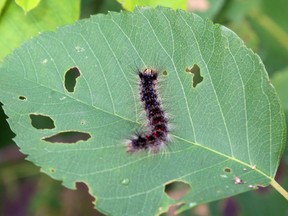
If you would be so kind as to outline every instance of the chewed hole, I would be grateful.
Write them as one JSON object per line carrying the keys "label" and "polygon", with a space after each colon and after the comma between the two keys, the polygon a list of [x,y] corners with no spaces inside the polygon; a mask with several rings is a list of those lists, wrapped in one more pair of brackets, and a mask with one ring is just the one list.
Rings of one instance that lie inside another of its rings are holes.
{"label": "chewed hole", "polygon": [[56,134],[49,137],[46,137],[42,139],[44,140],[51,143],[67,143],[71,144],[76,143],[80,141],[86,141],[90,138],[91,138],[90,134],[84,132],[74,131],[64,131],[66,132],[61,132]]}
{"label": "chewed hole", "polygon": [[43,115],[39,114],[30,114],[31,124],[34,128],[39,129],[51,129],[55,128],[54,122],[53,119],[48,116]]}
{"label": "chewed hole", "polygon": [[185,206],[186,203],[182,201],[179,203],[169,205],[168,211],[164,212],[163,212],[163,208],[161,206],[158,210],[162,212],[159,216],[175,216],[179,214],[176,214],[177,210],[181,209],[182,206]]}
{"label": "chewed hole", "polygon": [[195,88],[198,84],[202,82],[204,78],[202,77],[200,73],[200,69],[198,65],[196,64],[195,64],[191,67],[193,68],[188,68],[187,67],[186,72],[194,74],[193,75],[192,86]]}
{"label": "chewed hole", "polygon": [[[3,105],[0,101],[0,122],[1,128],[0,145],[1,146],[0,148],[1,150],[1,147],[4,147],[11,142],[13,142],[12,140],[15,136],[15,135],[11,130],[9,125],[8,124],[7,120],[8,116],[4,113],[4,111],[2,107]],[[0,162],[1,164],[1,158],[3,163],[5,160],[5,155],[1,155],[1,153],[4,154],[5,150],[3,151],[0,150]],[[8,156],[7,159],[9,158]]]}
{"label": "chewed hole", "polygon": [[229,173],[231,173],[232,170],[230,169],[232,168],[226,167],[224,168],[224,172]]}
{"label": "chewed hole", "polygon": [[55,173],[57,171],[53,168],[51,168],[48,170],[52,173]]}
{"label": "chewed hole", "polygon": [[180,181],[174,181],[165,185],[165,192],[171,199],[176,200],[180,199],[181,198],[187,194],[191,189],[190,185],[184,182]]}
{"label": "chewed hole", "polygon": [[23,101],[26,100],[28,99],[26,97],[21,95],[22,96],[17,97],[20,98],[18,99]]}
{"label": "chewed hole", "polygon": [[[81,203],[81,208],[83,209],[90,210],[85,212],[90,212],[82,215],[92,215],[103,216],[105,215],[99,212],[95,209],[93,207],[95,206],[91,203],[95,203],[95,195],[90,194],[91,190],[90,191],[91,187],[90,184],[83,181],[81,182],[77,181],[75,187],[76,185],[76,190],[72,190],[66,189],[69,190],[69,196],[66,196],[69,198],[74,197],[73,200],[77,201],[74,203]],[[74,195],[74,196],[72,195],[73,193]]]}
{"label": "chewed hole", "polygon": [[64,81],[65,87],[68,92],[74,92],[74,91],[76,84],[77,79],[76,81],[76,79],[80,76],[80,72],[78,68],[77,67],[73,67],[69,69],[65,74],[65,79]]}

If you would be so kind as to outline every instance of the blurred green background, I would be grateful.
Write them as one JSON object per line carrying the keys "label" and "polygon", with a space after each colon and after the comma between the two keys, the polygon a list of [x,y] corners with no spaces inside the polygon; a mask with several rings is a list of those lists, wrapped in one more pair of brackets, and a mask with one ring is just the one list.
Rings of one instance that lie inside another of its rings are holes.
{"label": "blurred green background", "polygon": [[[236,32],[245,42],[246,46],[259,54],[280,97],[286,117],[288,113],[288,21],[288,0],[273,1],[269,0],[185,0],[177,1],[154,0],[152,6],[159,4],[194,12],[205,18],[211,19],[215,22],[226,26]],[[93,199],[88,193],[88,188],[82,183],[77,184],[77,190],[73,191],[65,188],[58,182],[39,172],[39,168],[25,160],[25,155],[21,154],[18,148],[12,139],[15,135],[10,129],[0,102],[0,215],[9,216],[40,215],[67,215],[71,216],[82,215],[102,215],[93,208]],[[137,2],[145,5],[145,1],[117,0],[68,0],[58,1],[30,0],[33,4],[28,5],[23,3],[28,1],[0,0],[0,65],[4,57],[26,40],[44,31],[54,30],[59,26],[74,22],[78,19],[89,18],[91,14],[105,13],[109,11],[132,10]],[[242,194],[234,197],[200,206],[188,211],[181,213],[181,215],[209,216],[272,215],[283,216],[288,215],[288,203],[281,195],[270,187]],[[284,188],[288,189],[288,152],[286,148],[277,173],[276,179]],[[172,215],[177,207],[173,206],[166,215]],[[147,5],[152,2],[147,0]]]}

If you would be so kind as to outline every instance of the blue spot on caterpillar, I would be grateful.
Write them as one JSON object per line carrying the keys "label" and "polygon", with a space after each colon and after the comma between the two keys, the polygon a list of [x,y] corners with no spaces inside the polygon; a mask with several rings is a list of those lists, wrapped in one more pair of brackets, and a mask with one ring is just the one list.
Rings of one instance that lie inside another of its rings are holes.
{"label": "blue spot on caterpillar", "polygon": [[133,138],[128,141],[128,152],[132,153],[137,151],[146,150],[157,153],[162,148],[166,145],[169,139],[169,128],[168,119],[164,111],[159,98],[157,89],[158,75],[157,71],[150,69],[146,69],[143,71],[139,71],[138,75],[140,79],[139,81],[140,97],[142,103],[146,114],[148,124],[147,125],[147,132],[137,133]]}

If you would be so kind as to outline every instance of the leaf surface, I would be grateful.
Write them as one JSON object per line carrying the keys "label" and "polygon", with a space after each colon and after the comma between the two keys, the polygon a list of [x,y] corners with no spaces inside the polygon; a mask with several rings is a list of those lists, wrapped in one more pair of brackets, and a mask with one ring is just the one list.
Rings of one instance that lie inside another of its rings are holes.
{"label": "leaf surface", "polygon": [[0,16],[1,14],[3,9],[7,1],[8,0],[3,0],[1,1],[0,2]]}
{"label": "leaf surface", "polygon": [[41,0],[15,0],[16,4],[20,6],[25,12],[26,13],[33,9],[37,7]]}
{"label": "leaf surface", "polygon": [[[285,127],[284,117],[274,89],[271,85],[263,65],[258,56],[245,47],[241,39],[230,30],[220,25],[214,25],[196,15],[179,10],[175,11],[166,8],[148,9],[139,8],[133,13],[111,13],[107,15],[98,15],[58,29],[55,33],[45,33],[22,46],[5,60],[0,69],[0,98],[12,129],[17,135],[15,139],[22,152],[29,155],[27,159],[41,167],[42,171],[54,178],[60,180],[69,188],[75,188],[75,182],[84,182],[89,186],[89,191],[96,199],[96,207],[102,211],[114,215],[154,215],[167,210],[172,203],[183,203],[184,208],[238,194],[255,188],[259,185],[267,186],[274,177],[284,147]],[[154,68],[159,70],[160,82],[159,93],[172,124],[171,139],[167,148],[158,154],[143,152],[131,154],[126,153],[125,139],[129,139],[137,130],[142,130],[145,124],[145,120],[139,99],[137,69]],[[190,185],[190,192],[178,200],[173,200],[165,192],[165,185],[175,181],[181,181]],[[74,132],[88,135],[73,143],[53,142],[47,139],[66,132]],[[79,70],[75,87],[68,91],[65,84],[68,72]],[[50,118],[53,122],[47,127],[40,126],[37,130],[32,123],[31,117]],[[199,68],[203,80],[194,87],[193,76],[190,69],[196,64]],[[235,184],[235,177],[239,178],[242,184]]]}
{"label": "leaf surface", "polygon": [[181,9],[186,10],[187,8],[187,0],[172,1],[160,0],[153,0],[155,1],[149,0],[116,0],[120,3],[121,3],[124,8],[129,11],[133,11],[137,6],[144,6],[155,7],[159,5],[169,7],[175,9]]}

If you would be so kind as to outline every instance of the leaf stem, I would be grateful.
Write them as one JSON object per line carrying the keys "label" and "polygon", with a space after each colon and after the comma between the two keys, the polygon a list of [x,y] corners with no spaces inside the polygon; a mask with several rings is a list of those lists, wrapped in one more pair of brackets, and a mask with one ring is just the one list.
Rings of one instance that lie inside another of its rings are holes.
{"label": "leaf stem", "polygon": [[272,179],[271,183],[270,183],[273,188],[274,186],[274,190],[275,188],[282,196],[288,200],[288,193],[282,186],[278,184],[279,183],[274,180],[276,179]]}

